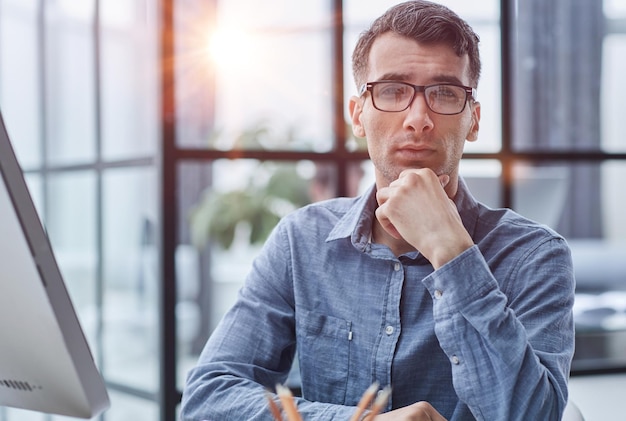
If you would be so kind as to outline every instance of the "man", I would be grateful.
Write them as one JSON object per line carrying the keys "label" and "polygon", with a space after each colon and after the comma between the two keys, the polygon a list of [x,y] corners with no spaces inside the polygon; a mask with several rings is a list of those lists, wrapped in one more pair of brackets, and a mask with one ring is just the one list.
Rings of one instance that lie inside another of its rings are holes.
{"label": "man", "polygon": [[296,348],[302,380],[302,397],[295,400],[304,420],[349,420],[364,390],[374,382],[393,387],[386,411],[369,420],[559,420],[567,400],[567,380],[573,352],[573,272],[569,249],[561,236],[506,209],[490,209],[474,200],[458,173],[464,142],[477,140],[481,110],[475,94],[480,72],[478,38],[467,24],[445,7],[420,0],[400,4],[390,9],[362,34],[353,53],[354,75],[359,95],[349,100],[354,134],[366,138],[375,171],[376,185],[361,197],[334,199],[302,208],[280,222],[255,262],[236,303],[209,340],[196,368],[191,370],[183,397],[182,420],[272,420],[265,398],[265,391],[286,380]]}

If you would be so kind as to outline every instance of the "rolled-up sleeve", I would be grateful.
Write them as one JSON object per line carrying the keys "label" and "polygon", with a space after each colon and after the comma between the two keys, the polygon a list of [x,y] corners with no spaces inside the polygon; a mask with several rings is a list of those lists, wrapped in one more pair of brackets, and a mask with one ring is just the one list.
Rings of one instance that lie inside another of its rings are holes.
{"label": "rolled-up sleeve", "polygon": [[[574,277],[569,249],[561,237],[547,237],[520,252],[503,253],[507,260],[486,262],[478,246],[474,246],[423,280],[432,296],[436,335],[451,364],[454,387],[459,398],[465,402],[477,420],[526,420],[530,419],[559,420],[567,400],[567,383],[574,345],[574,332],[572,311],[574,292]],[[490,265],[497,267],[495,276]]]}

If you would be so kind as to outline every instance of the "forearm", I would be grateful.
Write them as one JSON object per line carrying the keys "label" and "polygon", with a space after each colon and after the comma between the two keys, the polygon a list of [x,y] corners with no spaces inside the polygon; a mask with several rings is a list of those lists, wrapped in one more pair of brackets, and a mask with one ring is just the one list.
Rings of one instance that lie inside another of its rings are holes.
{"label": "forearm", "polygon": [[181,407],[181,421],[216,420],[238,420],[242,419],[251,420],[271,420],[271,416],[263,387],[258,384],[230,375],[218,375],[211,372],[205,373],[202,370],[211,368],[198,366],[190,374],[183,396]]}
{"label": "forearm", "polygon": [[[267,387],[253,381],[230,375],[204,375],[199,372],[203,368],[196,368],[196,371],[191,373],[188,385],[183,400],[181,415],[181,421],[215,420],[230,421],[238,421],[243,419],[253,421],[274,421],[273,417],[269,407],[268,397],[278,403],[278,398],[272,391],[275,387]],[[295,397],[294,401],[304,421],[345,421],[350,419],[356,408],[347,406],[307,401],[303,398]],[[209,369],[215,373],[234,370],[225,367],[220,370]]]}
{"label": "forearm", "polygon": [[434,297],[435,330],[443,350],[450,359],[455,389],[459,398],[467,404],[478,419],[504,419],[511,420],[534,419],[559,419],[567,398],[567,378],[573,350],[573,322],[571,316],[573,293],[573,279],[567,257],[544,259],[539,254],[538,261],[528,262],[508,281],[518,285],[505,295],[477,249],[472,248],[424,281]]}

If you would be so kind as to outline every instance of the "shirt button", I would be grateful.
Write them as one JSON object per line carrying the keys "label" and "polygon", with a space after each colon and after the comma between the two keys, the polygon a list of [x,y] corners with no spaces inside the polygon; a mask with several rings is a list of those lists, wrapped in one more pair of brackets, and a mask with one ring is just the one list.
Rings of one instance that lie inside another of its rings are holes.
{"label": "shirt button", "polygon": [[458,365],[460,363],[460,359],[455,355],[454,354],[451,358],[451,361],[454,365]]}
{"label": "shirt button", "polygon": [[394,266],[394,270],[397,271],[399,271],[401,268],[401,264],[397,262],[396,262]]}
{"label": "shirt button", "polygon": [[436,291],[435,289],[434,295],[435,299],[440,299],[442,297],[443,293],[441,290],[437,289]]}
{"label": "shirt button", "polygon": [[390,325],[385,328],[385,332],[387,335],[391,335],[392,334],[394,330],[393,326]]}

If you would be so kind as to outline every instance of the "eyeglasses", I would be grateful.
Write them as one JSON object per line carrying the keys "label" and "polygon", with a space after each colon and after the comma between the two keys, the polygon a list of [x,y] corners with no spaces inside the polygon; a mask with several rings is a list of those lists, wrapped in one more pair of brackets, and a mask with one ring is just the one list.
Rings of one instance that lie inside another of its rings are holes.
{"label": "eyeglasses", "polygon": [[446,83],[422,86],[396,81],[378,81],[364,84],[359,88],[359,96],[362,96],[366,91],[370,91],[373,105],[376,109],[386,112],[400,112],[409,108],[418,92],[423,92],[427,106],[432,111],[438,114],[447,115],[453,115],[461,113],[464,109],[468,100],[476,98],[476,89],[471,87]]}

